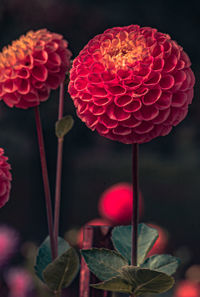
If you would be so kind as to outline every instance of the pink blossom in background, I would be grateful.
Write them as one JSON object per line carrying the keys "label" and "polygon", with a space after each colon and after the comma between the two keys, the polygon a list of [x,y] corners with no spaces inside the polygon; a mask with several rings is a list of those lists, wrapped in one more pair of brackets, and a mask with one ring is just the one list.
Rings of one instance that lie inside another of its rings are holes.
{"label": "pink blossom in background", "polygon": [[17,233],[12,229],[8,227],[2,226],[4,227],[0,227],[0,267],[7,263],[7,262],[16,250],[18,244],[19,238]]}
{"label": "pink blossom in background", "polygon": [[168,244],[168,235],[167,231],[163,228],[157,225],[153,224],[147,224],[151,227],[157,230],[159,236],[155,243],[153,247],[148,254],[148,257],[157,254],[161,254],[165,252]]}
{"label": "pink blossom in background", "polygon": [[173,297],[200,297],[200,284],[198,284],[198,283],[186,280],[179,282],[177,286],[176,287]]}
{"label": "pink blossom in background", "polygon": [[[123,183],[118,183],[111,186],[107,189],[103,193],[100,198],[98,207],[100,215],[105,219],[109,220],[113,224],[127,224],[131,223],[131,219],[133,210],[133,189],[132,185],[128,183],[122,182]],[[144,206],[143,198],[140,192],[139,195],[139,214],[141,218],[143,212]]]}
{"label": "pink blossom in background", "polygon": [[8,158],[9,157],[4,156],[4,149],[0,148],[0,208],[4,206],[7,201],[9,200],[11,185],[12,176],[10,171],[11,169],[11,167],[9,163],[7,162]]}
{"label": "pink blossom in background", "polygon": [[30,274],[29,273],[29,272],[22,268],[13,268],[9,270],[6,277],[7,284],[9,288],[9,293],[8,297],[29,297],[29,295],[33,288],[33,282]]}

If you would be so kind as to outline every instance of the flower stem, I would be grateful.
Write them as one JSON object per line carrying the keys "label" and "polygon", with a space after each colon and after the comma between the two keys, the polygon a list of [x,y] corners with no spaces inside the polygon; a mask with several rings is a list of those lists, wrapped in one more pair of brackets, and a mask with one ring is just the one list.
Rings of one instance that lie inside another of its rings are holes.
{"label": "flower stem", "polygon": [[35,108],[35,119],[37,131],[39,149],[40,155],[42,172],[44,189],[45,195],[46,206],[47,216],[48,225],[50,240],[52,258],[55,259],[55,243],[53,229],[53,221],[52,212],[51,197],[49,183],[47,167],[46,158],[45,152],[43,135],[41,121],[40,117],[39,108],[37,105]]}
{"label": "flower stem", "polygon": [[[80,278],[79,293],[79,297],[89,297],[91,294],[90,279],[91,276],[90,271],[83,257],[81,257],[81,261]],[[85,249],[90,249],[93,247],[94,231],[95,229],[91,226],[86,225],[83,230],[83,244],[82,248]]]}
{"label": "flower stem", "polygon": [[132,149],[132,171],[133,191],[133,205],[132,224],[132,251],[131,264],[135,266],[137,266],[137,248],[138,234],[138,230],[139,214],[138,216],[139,210],[139,186],[138,167],[138,161],[139,145],[136,143],[134,143]]}
{"label": "flower stem", "polygon": [[[58,249],[58,242],[59,224],[60,210],[61,182],[62,168],[62,164],[63,144],[63,139],[61,136],[59,139],[58,137],[57,154],[57,161],[56,178],[56,182],[55,199],[55,203],[54,222],[54,234],[56,246],[56,255],[57,257]],[[59,101],[59,105],[58,120],[62,119],[63,115],[64,99],[64,83],[61,83],[60,88]]]}

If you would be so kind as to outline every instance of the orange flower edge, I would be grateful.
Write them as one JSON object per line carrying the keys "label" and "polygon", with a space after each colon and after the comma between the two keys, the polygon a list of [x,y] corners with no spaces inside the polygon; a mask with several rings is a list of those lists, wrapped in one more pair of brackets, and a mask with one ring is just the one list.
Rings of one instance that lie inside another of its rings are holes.
{"label": "orange flower edge", "polygon": [[68,49],[68,43],[61,35],[47,31],[45,28],[37,31],[31,31],[24,35],[7,47],[4,47],[0,55],[0,97],[9,107],[13,107],[13,106],[25,109],[38,105],[43,101],[47,101],[51,89],[56,89],[64,81],[66,73],[70,67],[70,59],[72,54]]}
{"label": "orange flower edge", "polygon": [[171,129],[183,120],[187,114],[188,110],[188,105],[192,102],[193,94],[193,88],[195,80],[194,75],[190,67],[191,65],[190,59],[180,46],[166,34],[159,32],[155,29],[147,27],[141,27],[137,25],[132,25],[124,27],[118,27],[106,30],[104,33],[96,36],[88,43],[74,60],[72,68],[70,72],[70,81],[68,89],[77,110],[77,114],[80,118],[90,129],[95,130],[101,135],[107,138],[125,143],[142,143],[147,142],[159,136],[163,136],[169,133]]}

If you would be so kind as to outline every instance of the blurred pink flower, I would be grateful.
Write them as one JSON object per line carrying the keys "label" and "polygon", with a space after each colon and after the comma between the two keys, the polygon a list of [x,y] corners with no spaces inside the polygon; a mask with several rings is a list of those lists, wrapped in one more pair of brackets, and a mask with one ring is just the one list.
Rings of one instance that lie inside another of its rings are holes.
{"label": "blurred pink flower", "polygon": [[[100,198],[98,207],[100,215],[105,219],[109,220],[113,224],[128,224],[132,221],[131,220],[133,209],[133,189],[131,184],[123,182],[115,184],[114,184],[104,191]],[[143,198],[140,192],[139,197],[139,214],[141,217],[143,212],[144,206]]]}
{"label": "blurred pink flower", "polygon": [[11,168],[10,164],[7,162],[8,158],[9,157],[4,156],[4,151],[1,147],[0,149],[0,208],[4,206],[5,204],[9,199],[11,184],[12,176],[10,172]]}
{"label": "blurred pink flower", "polygon": [[9,297],[28,297],[33,288],[33,283],[30,274],[25,269],[21,268],[13,268],[9,270],[6,277],[7,284],[9,288]]}
{"label": "blurred pink flower", "polygon": [[176,297],[200,297],[200,284],[199,284],[195,282],[185,280],[180,282],[179,281],[178,285],[177,285],[173,296]]}
{"label": "blurred pink flower", "polygon": [[0,227],[0,267],[4,265],[9,259],[15,251],[18,243],[18,235],[13,229],[3,226],[4,227]]}
{"label": "blurred pink flower", "polygon": [[148,254],[148,258],[149,257],[156,254],[161,254],[165,252],[168,244],[168,235],[167,231],[163,228],[157,225],[153,224],[147,224],[151,227],[157,230],[159,236],[155,243],[153,247]]}

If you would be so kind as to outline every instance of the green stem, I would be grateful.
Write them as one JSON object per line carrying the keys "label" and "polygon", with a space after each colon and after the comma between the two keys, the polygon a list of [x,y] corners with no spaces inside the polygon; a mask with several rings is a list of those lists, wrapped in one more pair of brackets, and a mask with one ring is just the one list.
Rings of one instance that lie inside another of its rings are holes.
{"label": "green stem", "polygon": [[55,244],[53,228],[53,221],[52,212],[51,197],[49,183],[48,173],[47,168],[46,157],[44,143],[42,128],[41,120],[40,117],[39,108],[37,105],[35,108],[35,119],[37,132],[39,149],[40,155],[41,165],[42,171],[43,181],[45,196],[46,205],[47,217],[50,240],[52,258],[55,259]]}
{"label": "green stem", "polygon": [[[56,182],[55,199],[55,203],[54,222],[54,232],[56,247],[56,257],[58,253],[58,240],[59,228],[60,208],[61,187],[62,165],[63,145],[63,138],[58,138],[57,153],[57,161],[56,178]],[[63,116],[64,100],[64,83],[61,83],[60,88],[59,101],[59,105],[58,120],[61,120]]]}

